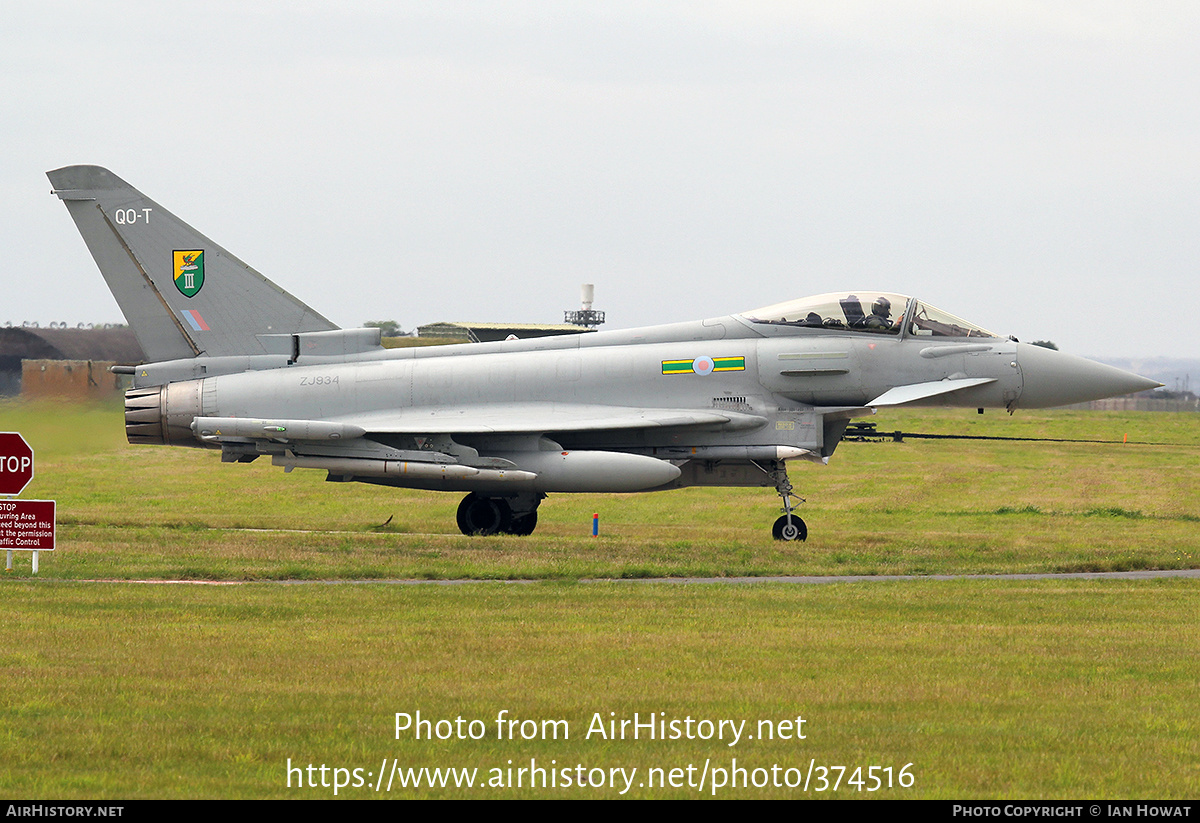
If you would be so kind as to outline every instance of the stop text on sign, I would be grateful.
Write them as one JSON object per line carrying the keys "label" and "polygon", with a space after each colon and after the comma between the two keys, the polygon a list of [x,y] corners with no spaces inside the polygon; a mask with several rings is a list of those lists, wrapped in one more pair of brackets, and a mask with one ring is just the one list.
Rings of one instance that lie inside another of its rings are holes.
{"label": "stop text on sign", "polygon": [[24,456],[6,455],[0,457],[0,472],[13,473],[23,473],[32,470],[33,461],[31,456]]}
{"label": "stop text on sign", "polygon": [[34,472],[34,454],[32,449],[19,433],[9,432],[0,432],[0,496],[11,496],[20,494],[32,479]]}

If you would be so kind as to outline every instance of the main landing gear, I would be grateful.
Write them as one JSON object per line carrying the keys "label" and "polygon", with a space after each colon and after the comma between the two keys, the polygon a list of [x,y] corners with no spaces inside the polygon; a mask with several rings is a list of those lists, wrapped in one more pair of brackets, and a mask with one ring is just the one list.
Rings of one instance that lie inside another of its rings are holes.
{"label": "main landing gear", "polygon": [[[470,536],[483,536],[503,534],[524,536],[532,534],[537,524],[537,509],[544,494],[524,494],[507,497],[487,496],[473,491],[463,499],[458,508],[456,519],[461,533]],[[807,527],[803,519],[796,514],[792,501],[804,502],[793,490],[783,461],[772,461],[769,469],[758,465],[773,481],[783,503],[783,515],[774,522],[772,532],[774,539],[784,541],[806,541]]]}
{"label": "main landing gear", "polygon": [[464,498],[457,510],[457,523],[462,533],[469,536],[484,536],[496,534],[531,535],[537,525],[537,509],[543,495],[526,494],[509,497],[488,497],[472,491]]}
{"label": "main landing gear", "polygon": [[768,473],[774,481],[776,490],[782,499],[784,514],[775,521],[772,528],[773,539],[785,541],[805,541],[807,536],[807,528],[805,522],[798,515],[794,514],[794,508],[791,501],[793,497],[802,503],[803,499],[793,493],[793,487],[788,477],[784,461],[776,461],[772,470]]}

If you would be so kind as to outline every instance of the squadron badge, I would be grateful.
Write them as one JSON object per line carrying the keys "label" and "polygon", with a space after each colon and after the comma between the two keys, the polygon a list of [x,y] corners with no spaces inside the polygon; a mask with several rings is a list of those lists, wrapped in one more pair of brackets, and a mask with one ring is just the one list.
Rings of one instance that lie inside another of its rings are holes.
{"label": "squadron badge", "polygon": [[173,276],[176,287],[184,296],[190,298],[196,295],[202,287],[204,282],[204,252],[200,250],[181,251],[176,249],[173,253]]}

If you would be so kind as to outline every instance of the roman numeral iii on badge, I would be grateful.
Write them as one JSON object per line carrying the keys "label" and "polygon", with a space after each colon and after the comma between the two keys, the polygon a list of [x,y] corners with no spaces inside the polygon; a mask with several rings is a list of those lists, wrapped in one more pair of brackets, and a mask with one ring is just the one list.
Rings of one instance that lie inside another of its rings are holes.
{"label": "roman numeral iii on badge", "polygon": [[173,276],[176,287],[184,296],[191,298],[200,291],[204,282],[204,252],[200,250],[175,250],[173,254]]}

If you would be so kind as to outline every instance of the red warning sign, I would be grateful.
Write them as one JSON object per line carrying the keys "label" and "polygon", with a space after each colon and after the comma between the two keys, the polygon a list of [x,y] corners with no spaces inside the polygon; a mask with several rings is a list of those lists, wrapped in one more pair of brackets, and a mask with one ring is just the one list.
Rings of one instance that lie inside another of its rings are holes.
{"label": "red warning sign", "polygon": [[19,433],[5,432],[0,434],[0,495],[18,495],[33,478],[33,450]]}
{"label": "red warning sign", "polygon": [[0,550],[17,550],[48,551],[55,549],[55,536],[56,514],[55,501],[31,500],[0,500]]}

